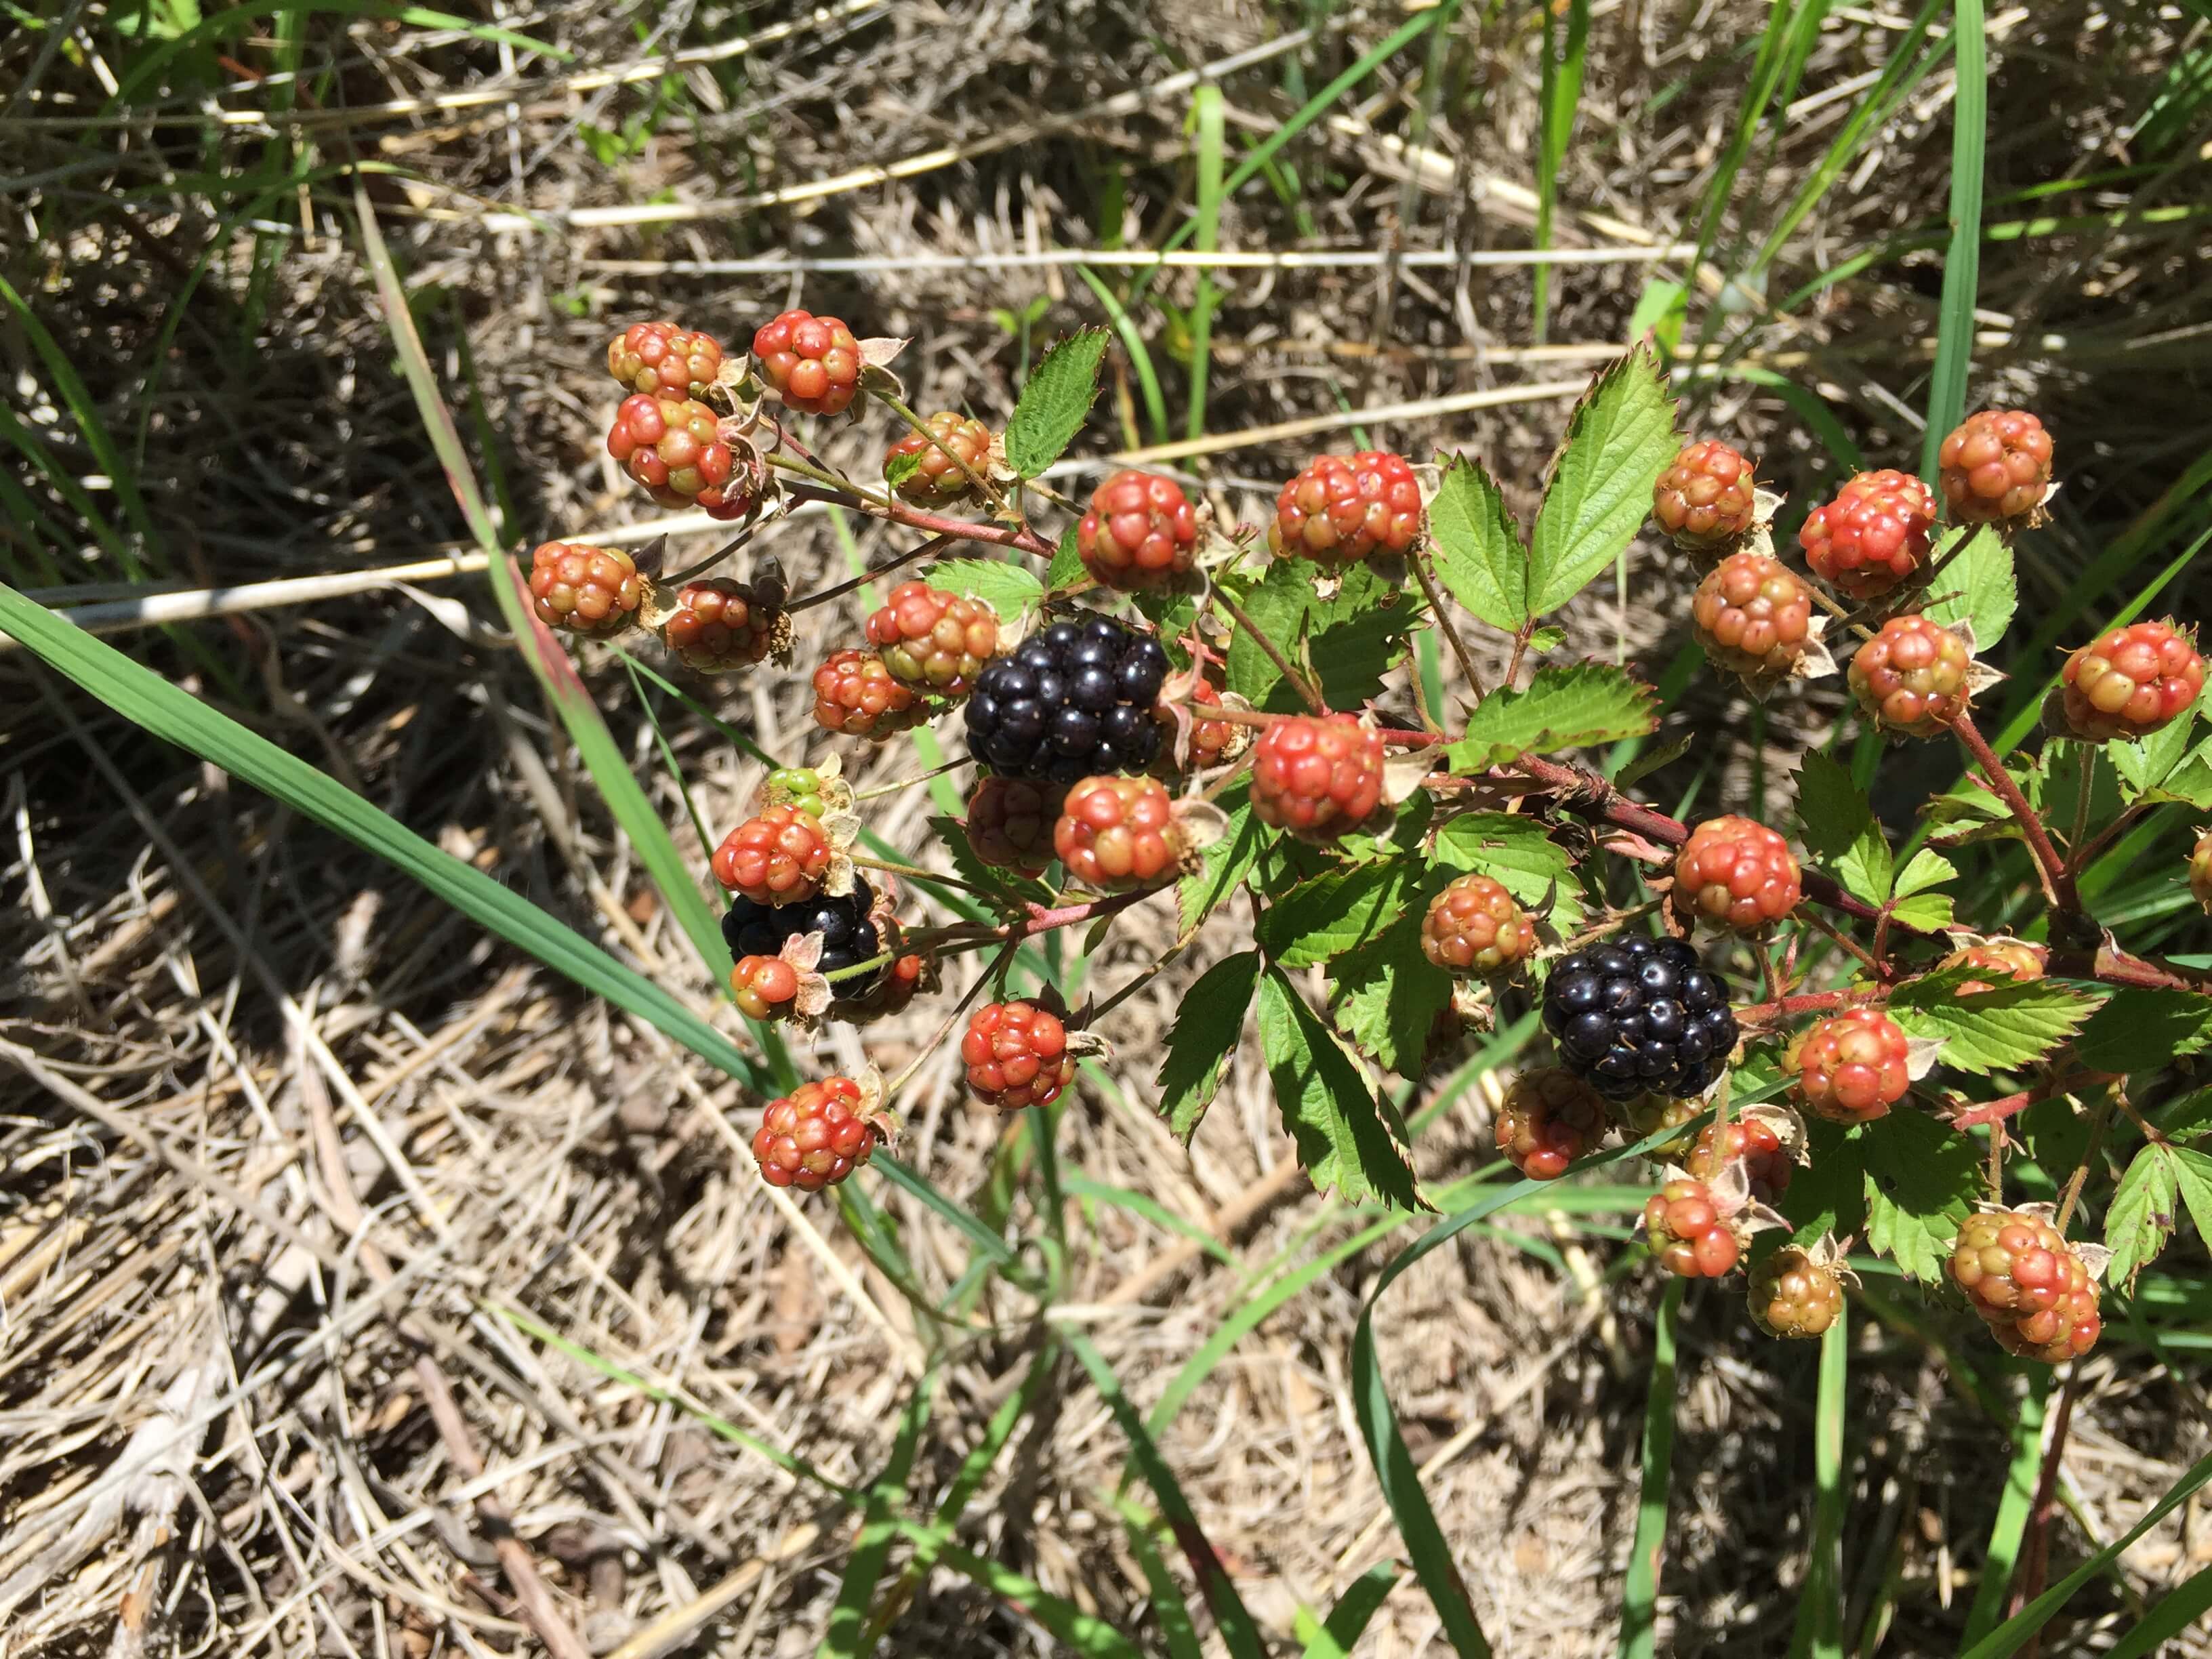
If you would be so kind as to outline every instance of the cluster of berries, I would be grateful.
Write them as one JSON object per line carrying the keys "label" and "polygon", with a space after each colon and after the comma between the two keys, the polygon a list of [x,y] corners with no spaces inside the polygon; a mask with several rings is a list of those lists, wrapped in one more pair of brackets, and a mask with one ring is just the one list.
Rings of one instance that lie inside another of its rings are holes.
{"label": "cluster of berries", "polygon": [[2087,1263],[2039,1208],[2017,1211],[1988,1210],[1968,1218],[1962,1224],[1948,1262],[1951,1278],[2007,1352],[2051,1364],[2081,1357],[2093,1348],[2101,1330],[2099,1287]]}
{"label": "cluster of berries", "polygon": [[[1856,474],[1806,519],[1798,539],[1811,572],[1850,600],[1884,605],[1928,585],[1932,542],[1944,504],[1960,527],[1990,526],[2007,533],[2037,522],[2051,487],[2053,442],[2038,416],[2024,410],[1993,410],[1975,413],[1946,437],[1938,453],[1942,501],[1921,480],[1892,469]],[[1686,445],[1654,485],[1653,518],[1684,551],[1719,561],[1702,580],[1692,602],[1696,634],[1711,661],[1761,694],[1793,675],[1828,672],[1812,589],[1766,550],[1751,465],[1739,452],[1715,440]],[[2052,730],[2093,743],[2148,735],[2189,708],[2203,688],[2205,668],[2192,636],[2167,619],[2116,629],[2071,654],[2048,714]],[[1899,738],[1937,738],[1967,712],[1977,679],[1969,637],[1913,610],[1885,617],[1850,659],[1846,681],[1858,705],[1875,727]]]}

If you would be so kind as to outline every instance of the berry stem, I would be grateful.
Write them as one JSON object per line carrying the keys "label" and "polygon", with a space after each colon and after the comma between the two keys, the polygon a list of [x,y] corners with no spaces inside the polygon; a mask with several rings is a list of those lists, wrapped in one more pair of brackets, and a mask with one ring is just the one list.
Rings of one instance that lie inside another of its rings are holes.
{"label": "berry stem", "polygon": [[863,975],[890,965],[894,960],[892,954],[886,952],[857,963],[825,973],[821,976],[828,982],[834,983]]}
{"label": "berry stem", "polygon": [[1829,1014],[1857,1006],[1878,1006],[1886,1000],[1886,993],[1870,988],[1807,994],[1781,997],[1766,1003],[1747,1006],[1735,1011],[1739,1025],[1744,1028],[1780,1026],[1803,1014]]}
{"label": "berry stem", "polygon": [[955,538],[942,533],[849,580],[790,601],[784,608],[793,613],[832,601],[881,577],[943,551]]}
{"label": "berry stem", "polygon": [[855,804],[902,792],[906,789],[925,784],[969,763],[968,757],[963,756],[958,759],[949,761],[927,772],[858,792],[853,796]]}
{"label": "berry stem", "polygon": [[2067,856],[2063,868],[2069,879],[2072,880],[2079,872],[2078,854],[2086,836],[2100,750],[2094,746],[2087,746],[2083,757],[2077,799],[2067,842]]}
{"label": "berry stem", "polygon": [[2094,1111],[2082,1158],[2067,1183],[2054,1224],[2063,1236],[2075,1209],[2089,1170],[2100,1153],[2102,1139],[2113,1115],[2124,1083],[2117,1079],[2105,1088],[2104,1097]]}
{"label": "berry stem", "polygon": [[[2069,871],[2077,878],[2089,870],[2118,838],[2149,811],[2154,803],[2145,798],[2128,807],[2108,825],[2084,844],[2077,845],[2071,853],[2069,861]],[[2086,789],[2081,796],[2085,801],[2089,798]]]}
{"label": "berry stem", "polygon": [[1984,1103],[1961,1105],[1955,1109],[1950,1121],[1954,1127],[1964,1129],[1984,1124],[1995,1125],[2040,1102],[2067,1094],[2076,1093],[2117,1080],[2116,1074],[2083,1069],[2052,1076],[2027,1089]]}
{"label": "berry stem", "polygon": [[1977,727],[1969,713],[1961,710],[1951,727],[1983,775],[1983,781],[2006,806],[2019,824],[2041,872],[2046,896],[2056,908],[2079,915],[2081,907],[2074,880],[2058,855],[2045,826]]}
{"label": "berry stem", "polygon": [[959,877],[906,864],[848,853],[847,856],[857,866],[958,889],[988,896],[996,896],[993,890]]}
{"label": "berry stem", "polygon": [[[1470,687],[1477,707],[1486,696],[1484,683],[1474,663],[1471,650],[1448,615],[1445,599],[1434,576],[1426,551],[1417,553],[1410,562],[1429,605],[1437,626],[1450,647]],[[1441,722],[1443,710],[1432,711]]]}
{"label": "berry stem", "polygon": [[1048,561],[1056,550],[1025,526],[1012,526],[951,519],[866,494],[850,482],[795,462],[781,453],[769,457],[769,464],[817,481],[788,486],[787,493],[795,501],[817,501],[860,511],[910,528],[952,538],[1012,548]]}
{"label": "berry stem", "polygon": [[[2047,1573],[2050,1529],[2056,1508],[2056,1489],[2069,1432],[2080,1370],[2075,1366],[2062,1383],[2028,1519],[2027,1532],[2018,1569],[2019,1577],[2007,1606],[2007,1617],[2011,1617],[2042,1593]],[[2021,1650],[2030,1659],[2039,1659],[2042,1632],[2032,1631]]]}
{"label": "berry stem", "polygon": [[915,432],[954,463],[969,481],[988,495],[994,507],[1003,513],[1010,510],[1003,491],[952,449],[927,426],[920,416],[896,396],[880,390],[872,390],[870,396],[891,410]]}
{"label": "berry stem", "polygon": [[985,987],[999,978],[1015,955],[1019,942],[1018,937],[1006,939],[990,965],[974,981],[930,1039],[921,1048],[907,1066],[884,1087],[884,1098],[888,1103],[938,1051]]}
{"label": "berry stem", "polygon": [[1210,586],[1209,602],[1217,603],[1267,655],[1298,694],[1314,715],[1326,715],[1329,711],[1316,690],[1310,685],[1281,650],[1256,624],[1224,588],[1217,584]]}
{"label": "berry stem", "polygon": [[[1263,729],[1286,719],[1299,717],[1258,710],[1245,710],[1186,699],[1169,705],[1189,709],[1194,720],[1223,722]],[[1440,733],[1418,732],[1408,729],[1386,726],[1380,728],[1380,734],[1387,746],[1410,750],[1441,745],[1449,740]]]}
{"label": "berry stem", "polygon": [[1875,948],[1871,953],[1823,918],[1808,910],[1798,918],[1856,958],[1880,978],[1887,980],[1889,976],[1882,961],[1883,930],[1889,920],[1887,910],[1877,925]]}

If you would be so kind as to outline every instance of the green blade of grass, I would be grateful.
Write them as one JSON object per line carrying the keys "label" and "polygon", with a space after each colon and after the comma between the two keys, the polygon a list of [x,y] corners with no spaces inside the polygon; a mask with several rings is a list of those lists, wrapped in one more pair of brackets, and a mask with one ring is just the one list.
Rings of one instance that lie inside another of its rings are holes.
{"label": "green blade of grass", "polygon": [[1650,1377],[1642,1444],[1642,1476],[1635,1532],[1628,1562],[1624,1594],[1620,1659],[1650,1659],[1655,1651],[1656,1607],[1671,1482],[1671,1461],[1675,1430],[1676,1385],[1675,1371],[1676,1328],[1686,1280],[1672,1276],[1663,1296],[1655,1324]]}
{"label": "green blade of grass", "polygon": [[504,553],[449,410],[441,397],[364,185],[356,180],[355,203],[366,257],[374,274],[387,324],[419,413],[472,536],[489,556],[490,585],[520,648],[575,745],[594,783],[719,991],[732,963],[717,919],[565,652],[536,616],[520,569]]}
{"label": "green blade of grass", "polygon": [[1303,1651],[1302,1659],[1348,1659],[1360,1636],[1398,1583],[1403,1569],[1395,1562],[1382,1562],[1364,1572],[1344,1594],[1319,1631],[1313,1634]]}
{"label": "green blade of grass", "polygon": [[2160,1600],[2115,1645],[2106,1651],[2103,1659],[2148,1659],[2164,1650],[2166,1644],[2198,1625],[2212,1607],[2212,1567],[2204,1568]]}
{"label": "green blade of grass", "polygon": [[1808,1568],[1790,1650],[1790,1659],[1840,1659],[1843,1652],[1844,1592],[1839,1542],[1844,1511],[1844,1439],[1849,1346],[1848,1305],[1821,1338],[1814,1439],[1816,1492],[1813,1534]]}
{"label": "green blade of grass", "polygon": [[1156,444],[1167,442],[1167,416],[1164,399],[1150,355],[1131,312],[1102,280],[1085,265],[1078,265],[1075,271],[1093,293],[1129,356],[1131,366],[1137,376]]}
{"label": "green blade of grass", "polygon": [[[1569,0],[1564,50],[1554,51],[1557,15],[1552,4],[1542,7],[1540,156],[1536,174],[1537,203],[1533,242],[1537,252],[1548,252],[1552,247],[1558,185],[1577,114],[1583,83],[1590,16],[1589,0]],[[1553,267],[1547,261],[1534,266],[1533,342],[1540,345],[1547,342]]]}
{"label": "green blade of grass", "polygon": [[1955,0],[1953,37],[1956,64],[1949,214],[1950,243],[1944,264],[1936,356],[1929,386],[1921,471],[1932,488],[1936,483],[1937,453],[1943,438],[1965,417],[1968,375],[1972,368],[1980,248],[1987,100],[1984,18],[1982,0]]}
{"label": "green blade of grass", "polygon": [[907,1498],[907,1489],[921,1431],[933,1401],[939,1374],[933,1369],[914,1389],[884,1473],[867,1488],[863,1519],[817,1652],[817,1659],[855,1659],[872,1649],[863,1645],[864,1626],[892,1545],[898,1535],[897,1516]]}
{"label": "green blade of grass", "polygon": [[1145,1659],[1138,1648],[1102,1620],[1083,1612],[1064,1598],[1051,1595],[1029,1578],[997,1562],[981,1558],[951,1543],[946,1534],[912,1522],[902,1522],[899,1529],[915,1543],[919,1554],[930,1564],[941,1565],[957,1572],[1038,1624],[1082,1659]]}
{"label": "green blade of grass", "polygon": [[1262,1659],[1264,1648],[1253,1621],[1218,1555],[1205,1535],[1180,1486],[1109,1366],[1093,1345],[1076,1329],[1063,1328],[1062,1339],[1086,1370],[1129,1441],[1132,1455],[1154,1493],[1208,1604],[1230,1653],[1237,1659]]}
{"label": "green blade of grass", "polygon": [[2041,1629],[2087,1581],[2101,1573],[2137,1540],[2212,1479],[2212,1455],[2193,1466],[2127,1533],[2104,1547],[1984,1639],[1962,1650],[1959,1659],[2002,1659],[2016,1651],[2031,1635]]}
{"label": "green blade of grass", "polygon": [[2041,1470],[2043,1430],[2051,1374],[2045,1368],[2032,1370],[2010,1427],[2013,1454],[1985,1553],[1976,1595],[1968,1614],[1962,1639],[1967,1646],[1981,1640],[2001,1622]]}
{"label": "green blade of grass", "polygon": [[444,852],[324,774],[13,590],[0,586],[0,629],[113,710],[155,735],[217,766],[386,861],[495,933],[589,991],[637,1016],[727,1074],[758,1091],[767,1081],[759,1066],[720,1031],[667,992],[473,866]]}
{"label": "green blade of grass", "polygon": [[[1223,193],[1224,143],[1224,106],[1220,87],[1210,82],[1201,84],[1193,94],[1192,112],[1196,164],[1196,215],[1194,235],[1199,250],[1209,252],[1218,250],[1219,213]],[[1190,391],[1186,435],[1194,441],[1206,435],[1212,325],[1218,293],[1210,272],[1200,270],[1191,322]]]}
{"label": "green blade of grass", "polygon": [[1199,1633],[1188,1607],[1153,1539],[1158,1519],[1124,1495],[1103,1494],[1104,1499],[1122,1518],[1126,1536],[1152,1594],[1153,1608],[1166,1645],[1168,1659],[1204,1659]]}
{"label": "green blade of grass", "polygon": [[[1097,1181],[1079,1173],[1069,1172],[1062,1176],[1062,1184],[1067,1195],[1090,1202],[1109,1204],[1138,1216],[1163,1230],[1190,1241],[1231,1270],[1238,1266],[1238,1257],[1206,1230],[1173,1213],[1154,1198],[1117,1185]],[[1083,1067],[1087,1075],[1093,1070],[1088,1063]]]}

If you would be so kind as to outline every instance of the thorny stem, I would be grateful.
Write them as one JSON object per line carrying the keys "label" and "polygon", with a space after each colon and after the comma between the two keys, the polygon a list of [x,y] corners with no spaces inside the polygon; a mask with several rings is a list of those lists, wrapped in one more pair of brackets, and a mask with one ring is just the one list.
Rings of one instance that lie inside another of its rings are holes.
{"label": "thorny stem", "polygon": [[1516,631],[1510,659],[1501,683],[1501,689],[1510,690],[1516,684],[1519,671],[1533,635],[1534,624],[1533,619]]}
{"label": "thorny stem", "polygon": [[[1480,705],[1486,694],[1481,677],[1476,670],[1470,649],[1447,613],[1445,599],[1431,569],[1429,558],[1425,552],[1417,553],[1410,562],[1429,605],[1437,626],[1449,643],[1471,689],[1475,704]],[[1431,711],[1442,725],[1443,710]]]}
{"label": "thorny stem", "polygon": [[1231,619],[1265,653],[1315,715],[1325,715],[1329,712],[1317,691],[1309,684],[1277,644],[1262,631],[1224,588],[1217,584],[1210,587],[1208,602],[1218,603]]}
{"label": "thorny stem", "polygon": [[955,538],[949,535],[940,534],[848,580],[789,601],[785,607],[786,612],[795,612],[836,600],[870,582],[904,567],[941,552]]}
{"label": "thorny stem", "polygon": [[1002,513],[1010,509],[1003,491],[937,435],[912,409],[894,396],[877,389],[869,395],[893,410],[915,434],[926,439],[932,446],[953,461],[970,483],[983,491]]}
{"label": "thorny stem", "polygon": [[2045,826],[1966,712],[1961,711],[1951,727],[1983,774],[1983,781],[2017,821],[2041,872],[2046,895],[2057,908],[2078,915],[2081,907],[2073,878],[2059,857]]}
{"label": "thorny stem", "polygon": [[781,454],[769,457],[770,463],[817,481],[790,485],[785,493],[794,501],[819,501],[862,512],[912,529],[956,538],[1012,548],[1036,557],[1050,560],[1056,550],[1027,526],[953,519],[866,494],[848,481],[792,461]]}
{"label": "thorny stem", "polygon": [[[1262,729],[1294,716],[1258,710],[1245,710],[1186,699],[1176,705],[1188,708],[1195,720],[1224,722]],[[1379,732],[1387,746],[1410,750],[1443,745],[1448,740],[1443,734],[1385,726]]]}
{"label": "thorny stem", "polygon": [[1751,1005],[1736,1010],[1737,1023],[1747,1029],[1759,1029],[1783,1024],[1801,1015],[1832,1013],[1856,1006],[1877,1004],[1883,1000],[1886,994],[1869,988],[1784,996],[1764,1004]]}
{"label": "thorny stem", "polygon": [[1954,1110],[1950,1121],[1954,1127],[1963,1129],[1984,1124],[1996,1125],[2038,1103],[2116,1081],[2117,1074],[2083,1069],[2052,1076],[2025,1090],[1979,1104],[1965,1105]]}

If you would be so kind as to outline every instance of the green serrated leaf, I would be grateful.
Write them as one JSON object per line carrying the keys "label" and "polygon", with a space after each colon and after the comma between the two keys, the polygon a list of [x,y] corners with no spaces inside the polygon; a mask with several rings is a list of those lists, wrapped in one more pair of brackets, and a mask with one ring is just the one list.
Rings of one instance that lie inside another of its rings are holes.
{"label": "green serrated leaf", "polygon": [[1888,1006],[1891,1015],[1909,1035],[1941,1040],[1943,1063],[1978,1074],[2031,1065],[2075,1035],[2095,1005],[2076,988],[2050,980],[2002,985],[1984,993],[1961,998],[1957,989],[1973,970],[1955,968],[1908,981],[1893,994]]}
{"label": "green serrated leaf", "polygon": [[920,450],[893,453],[885,461],[884,473],[885,486],[894,489],[913,477],[921,469],[923,459],[923,452]]}
{"label": "green serrated leaf", "polygon": [[1945,533],[1934,550],[1933,560],[1942,561],[1962,535],[1971,535],[1964,550],[1950,559],[1935,580],[1934,591],[1938,597],[1923,611],[1930,620],[1947,624],[1971,623],[1978,654],[1986,654],[2007,630],[2018,605],[2013,550],[1993,530],[1984,525],[1969,532],[1955,530]]}
{"label": "green serrated leaf", "polygon": [[1111,336],[1104,328],[1085,328],[1056,343],[1038,363],[1023,387],[1002,441],[1007,465],[1023,477],[1036,477],[1061,457],[1080,429],[1097,391],[1098,368]]}
{"label": "green serrated leaf", "polygon": [[2162,1251],[2174,1230],[2177,1214],[2178,1173],[2172,1148],[2160,1143],[2143,1146],[2120,1179],[2106,1212],[2105,1241],[2113,1253],[2106,1274],[2108,1282],[2131,1293],[2139,1271]]}
{"label": "green serrated leaf", "polygon": [[2084,1066],[2100,1071],[2121,1073],[2154,1069],[2203,1048],[2212,1039],[2212,999],[2185,991],[2127,988],[2116,991],[2082,1029],[2075,1045],[2076,1056]]}
{"label": "green serrated leaf", "polygon": [[983,601],[990,605],[1002,622],[1010,623],[1042,600],[1045,586],[1027,568],[1005,561],[991,559],[963,559],[943,561],[930,566],[926,580],[929,587]]}
{"label": "green serrated leaf", "polygon": [[1797,1169],[1778,1200],[1778,1206],[1793,1226],[1792,1241],[1807,1246],[1826,1234],[1839,1239],[1861,1236],[1866,1230],[1866,1181],[1863,1157],[1855,1132],[1815,1118],[1806,1122],[1808,1166]]}
{"label": "green serrated leaf", "polygon": [[1223,795],[1217,803],[1228,816],[1224,833],[1200,852],[1200,868],[1178,883],[1177,896],[1182,936],[1188,937],[1236,889],[1250,871],[1272,834],[1251,812],[1245,787],[1242,783]]}
{"label": "green serrated leaf", "polygon": [[1243,951],[1222,960],[1206,971],[1184,998],[1175,1025],[1169,1033],[1165,1056],[1158,1078],[1161,1113],[1177,1138],[1188,1145],[1218,1088],[1223,1072],[1234,1054],[1259,981],[1262,959],[1257,951]]}
{"label": "green serrated leaf", "polygon": [[2212,1154],[2193,1149],[2176,1147],[2171,1149],[2178,1191],[2195,1224],[2201,1243],[2212,1246]]}
{"label": "green serrated leaf", "polygon": [[1647,345],[1640,344],[1600,374],[1572,412],[1565,444],[1554,462],[1531,539],[1528,611],[1540,616],[1564,605],[1626,550],[1650,513],[1652,488],[1677,451],[1674,406],[1656,356]]}
{"label": "green serrated leaf", "polygon": [[1446,750],[1446,763],[1455,774],[1469,775],[1509,762],[1524,752],[1545,754],[1648,735],[1657,724],[1654,690],[1623,669],[1605,665],[1578,664],[1540,668],[1526,690],[1494,691],[1469,715],[1463,738]]}
{"label": "green serrated leaf", "polygon": [[1929,849],[1923,848],[1914,854],[1897,876],[1893,890],[1899,898],[1921,892],[1955,878],[1958,873],[1954,866],[1940,854]]}
{"label": "green serrated leaf", "polygon": [[1892,853],[1864,793],[1857,788],[1846,768],[1828,756],[1814,750],[1805,754],[1798,772],[1797,816],[1803,841],[1818,862],[1828,866],[1847,891],[1870,905],[1886,904],[1892,894]]}
{"label": "green serrated leaf", "polygon": [[1534,656],[1541,656],[1559,647],[1565,641],[1566,632],[1563,628],[1548,624],[1537,629],[1529,635],[1527,650]]}
{"label": "green serrated leaf", "polygon": [[1419,944],[1425,907],[1417,903],[1409,907],[1376,939],[1338,958],[1329,968],[1335,1023],[1355,1045],[1389,1068],[1409,1078],[1419,1073],[1437,1018],[1451,1000],[1451,976],[1427,962]]}
{"label": "green serrated leaf", "polygon": [[1087,580],[1088,572],[1081,559],[1078,546],[1078,526],[1072,524],[1064,533],[1050,562],[1045,580],[1046,588],[1054,592],[1063,592]]}
{"label": "green serrated leaf", "polygon": [[1437,494],[1430,504],[1428,557],[1442,586],[1474,617],[1506,633],[1516,633],[1528,622],[1528,556],[1497,483],[1478,461],[1456,453],[1446,462]]}
{"label": "green serrated leaf", "polygon": [[1406,860],[1389,863],[1364,863],[1301,883],[1268,905],[1261,922],[1260,942],[1286,969],[1322,963],[1371,940],[1408,905],[1419,866]]}
{"label": "green serrated leaf", "polygon": [[1583,921],[1586,905],[1567,850],[1552,840],[1544,826],[1520,815],[1495,812],[1470,812],[1452,818],[1437,834],[1434,854],[1435,862],[1457,872],[1476,871],[1495,878],[1524,908],[1553,903],[1552,921],[1564,930],[1571,930]]}
{"label": "green serrated leaf", "polygon": [[1310,1178],[1317,1190],[1334,1190],[1350,1203],[1373,1198],[1392,1207],[1408,1210],[1430,1207],[1420,1196],[1407,1154],[1403,1126],[1339,1040],[1309,1008],[1280,970],[1270,965],[1259,982],[1260,1037],[1278,1103]]}
{"label": "green serrated leaf", "polygon": [[1925,1283],[1941,1280],[1960,1223],[1969,1214],[1982,1176],[1977,1142],[1921,1112],[1900,1109],[1853,1131],[1866,1174],[1867,1237],[1874,1249],[1890,1255],[1908,1276]]}
{"label": "green serrated leaf", "polygon": [[1951,928],[1956,922],[1951,895],[1929,892],[1896,901],[1890,908],[1896,923],[1923,933],[1935,933]]}
{"label": "green serrated leaf", "polygon": [[[1421,618],[1421,607],[1364,564],[1346,570],[1336,596],[1324,602],[1313,592],[1313,568],[1301,560],[1274,561],[1261,580],[1239,597],[1255,625],[1295,660],[1304,653],[1323,698],[1334,708],[1355,708],[1380,692],[1382,679],[1400,653],[1400,643]],[[1256,708],[1304,712],[1304,704],[1266,651],[1240,628],[1231,640],[1225,665],[1228,687],[1249,699]]]}

